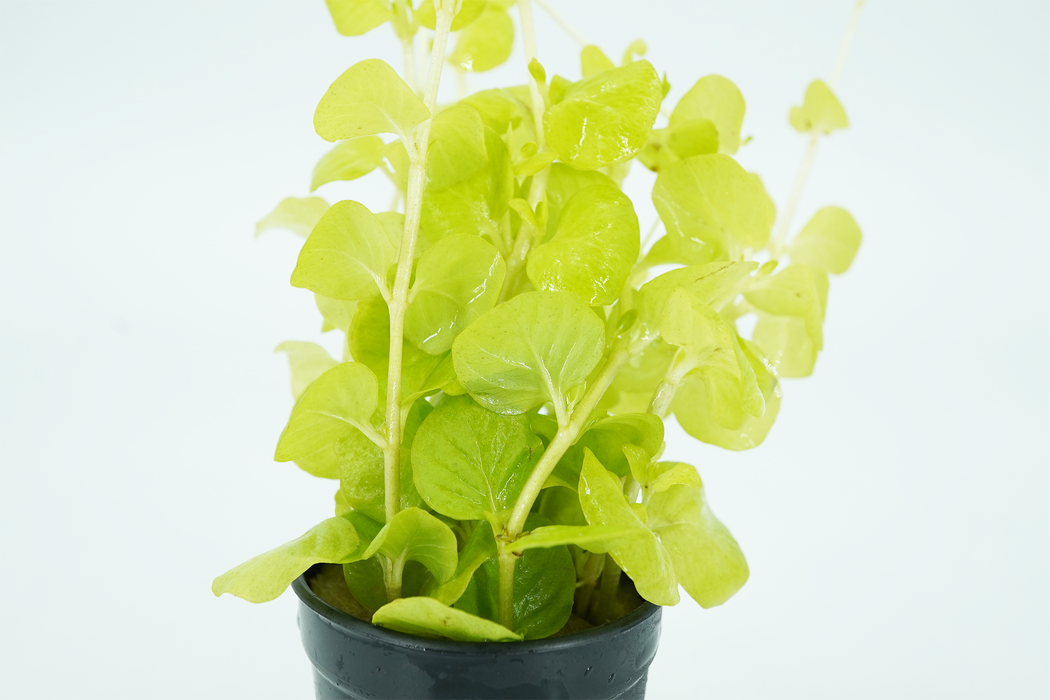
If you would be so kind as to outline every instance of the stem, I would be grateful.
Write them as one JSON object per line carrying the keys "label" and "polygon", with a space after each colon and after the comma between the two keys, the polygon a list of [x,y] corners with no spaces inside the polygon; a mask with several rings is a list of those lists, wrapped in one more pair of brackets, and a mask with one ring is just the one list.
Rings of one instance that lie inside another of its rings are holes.
{"label": "stem", "polygon": [[[818,133],[812,133],[795,178],[790,195],[778,223],[770,244],[770,251],[773,258],[777,259],[782,255],[786,247],[787,233],[793,216],[801,198],[803,189],[814,159],[818,140]],[[859,21],[864,0],[857,0],[843,36],[828,85],[834,89],[841,77]]]}
{"label": "stem", "polygon": [[700,362],[695,360],[687,362],[683,361],[681,349],[672,362],[663,379],[655,391],[647,412],[662,419],[666,417],[678,387],[687,373],[699,366]]}
{"label": "stem", "polygon": [[575,29],[570,23],[545,0],[536,0],[537,4],[575,41],[583,47],[589,44],[582,34]]}
{"label": "stem", "polygon": [[610,555],[606,553],[599,591],[599,595],[590,616],[598,623],[613,619],[613,612],[612,608],[615,602],[622,571]]}
{"label": "stem", "polygon": [[401,597],[402,587],[402,581],[404,561],[394,561],[381,557],[383,569],[385,590],[388,602],[395,600]]}
{"label": "stem", "polygon": [[409,283],[420,221],[429,137],[433,115],[436,110],[437,95],[453,13],[448,12],[438,5],[435,37],[428,71],[424,102],[431,115],[416,128],[414,139],[404,139],[410,160],[405,208],[405,224],[393,291],[388,304],[390,320],[390,344],[386,401],[386,431],[387,445],[384,449],[385,504],[386,521],[390,522],[400,509],[400,448],[402,432],[401,427],[401,380],[403,333]]}
{"label": "stem", "polygon": [[[510,257],[507,261],[507,270],[499,299],[500,304],[510,298],[513,294],[534,238],[539,238],[542,233],[523,220],[513,246]],[[518,0],[518,5],[526,63],[530,64],[537,56],[535,33],[531,4],[531,0]],[[531,109],[536,137],[537,151],[546,149],[543,121],[545,102],[538,83],[531,73],[529,82],[531,101]],[[548,166],[533,176],[530,186],[528,202],[533,209],[544,198],[547,185],[550,167]]]}
{"label": "stem", "polygon": [[514,625],[513,596],[514,573],[517,556],[501,541],[498,555],[499,575],[498,620],[500,624],[509,629],[513,629]]}
{"label": "stem", "polygon": [[414,54],[415,34],[415,28],[409,19],[406,0],[395,0],[395,18],[394,23],[395,32],[402,43],[404,80],[413,92],[418,92],[415,58]]}
{"label": "stem", "polygon": [[516,502],[505,531],[508,540],[513,541],[523,530],[525,521],[546,480],[568,448],[572,446],[582,431],[590,414],[629,356],[627,341],[618,340],[601,372],[573,411],[573,417],[567,424],[559,425],[558,431],[533,470]]}

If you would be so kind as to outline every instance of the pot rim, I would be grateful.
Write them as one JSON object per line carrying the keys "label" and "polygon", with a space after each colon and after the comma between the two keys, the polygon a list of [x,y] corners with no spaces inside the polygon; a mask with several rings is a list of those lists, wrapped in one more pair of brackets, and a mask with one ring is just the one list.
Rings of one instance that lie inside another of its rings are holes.
{"label": "pot rim", "polygon": [[471,642],[428,638],[388,629],[362,620],[332,606],[315,594],[306,579],[315,568],[310,569],[292,582],[291,587],[302,602],[330,624],[343,630],[350,636],[379,642],[391,646],[419,651],[478,656],[502,656],[566,650],[627,633],[661,611],[661,607],[645,600],[636,608],[620,618],[589,629],[567,635],[540,639],[505,642]]}

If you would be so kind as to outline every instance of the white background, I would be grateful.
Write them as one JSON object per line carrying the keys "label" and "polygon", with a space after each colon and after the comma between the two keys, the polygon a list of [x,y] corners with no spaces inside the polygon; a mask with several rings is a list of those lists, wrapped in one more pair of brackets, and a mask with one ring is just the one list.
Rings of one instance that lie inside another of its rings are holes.
{"label": "white background", "polygon": [[[261,607],[209,593],[210,579],[238,562],[299,534],[330,513],[333,486],[270,459],[291,404],[285,360],[270,350],[285,339],[318,340],[320,322],[308,293],[287,285],[300,240],[277,231],[253,242],[253,223],[287,195],[306,195],[312,165],[329,146],[312,131],[312,110],[330,82],[356,60],[377,55],[400,67],[400,51],[388,27],[354,40],[336,34],[322,2],[83,2],[0,3],[0,536],[2,540],[0,691],[7,698],[306,698],[313,691],[296,628],[293,594]],[[848,207],[866,234],[853,270],[832,282],[824,350],[813,378],[785,381],[783,408],[766,444],[740,455],[701,445],[670,429],[668,455],[697,464],[717,513],[731,528],[749,556],[752,579],[728,605],[704,612],[689,600],[665,612],[662,647],[651,673],[649,698],[1029,698],[1050,696],[1050,550],[1046,277],[1050,152],[1049,4],[869,1],[839,91],[853,125],[822,142],[796,225],[827,203]],[[561,1],[564,16],[615,57],[636,37],[649,41],[649,59],[671,78],[673,103],[701,75],[720,72],[736,82],[749,102],[744,132],[756,138],[738,154],[782,205],[806,140],[788,128],[786,115],[811,79],[829,75],[850,2]],[[538,8],[539,55],[549,73],[578,78],[577,46]],[[351,185],[329,184],[319,194],[385,208],[390,189],[377,173]],[[644,229],[653,218],[650,175],[636,167],[628,181]],[[519,43],[509,65],[471,80],[472,87],[525,82]]]}

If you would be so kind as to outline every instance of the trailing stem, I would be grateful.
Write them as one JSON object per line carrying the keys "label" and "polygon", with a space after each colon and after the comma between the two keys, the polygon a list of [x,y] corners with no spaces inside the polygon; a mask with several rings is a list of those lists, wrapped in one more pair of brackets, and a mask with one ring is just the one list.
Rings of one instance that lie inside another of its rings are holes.
{"label": "trailing stem", "polygon": [[387,444],[384,449],[385,505],[386,522],[390,521],[399,511],[400,499],[400,449],[402,433],[401,378],[403,333],[408,291],[421,214],[429,137],[433,115],[436,110],[437,95],[450,27],[454,13],[439,7],[437,13],[436,31],[429,66],[423,102],[432,115],[417,127],[412,139],[402,136],[410,161],[405,208],[405,224],[393,289],[388,304],[390,323],[390,339],[385,428]]}

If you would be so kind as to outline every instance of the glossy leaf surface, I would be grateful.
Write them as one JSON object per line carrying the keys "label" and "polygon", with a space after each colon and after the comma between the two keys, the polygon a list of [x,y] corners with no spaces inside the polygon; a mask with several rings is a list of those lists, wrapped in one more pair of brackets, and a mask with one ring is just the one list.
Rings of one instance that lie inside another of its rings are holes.
{"label": "glossy leaf surface", "polygon": [[611,304],[617,298],[639,253],[639,230],[637,218],[629,198],[615,187],[596,185],[579,191],[571,197],[560,212],[556,232],[552,239],[532,251],[528,259],[527,271],[529,278],[538,289],[549,291],[566,291],[577,295],[590,305],[601,306]]}
{"label": "glossy leaf surface", "polygon": [[375,612],[372,619],[373,623],[399,631],[416,635],[448,638],[453,640],[478,642],[489,641],[513,641],[522,639],[521,635],[517,634],[494,622],[448,606],[430,597],[418,596],[392,601]]}
{"label": "glossy leaf surface", "polygon": [[579,169],[590,170],[625,161],[633,157],[646,143],[662,99],[661,81],[648,61],[638,61],[628,65],[601,72],[572,85],[560,102],[547,110],[544,119],[546,139],[563,161]]}
{"label": "glossy leaf surface", "polygon": [[617,526],[636,530],[639,535],[609,547],[609,553],[617,564],[633,581],[639,594],[651,602],[661,605],[676,605],[679,601],[678,586],[670,556],[659,540],[640,519],[623,494],[619,480],[588,453],[583,461],[579,489],[581,504],[590,525]]}
{"label": "glossy leaf surface", "polygon": [[604,347],[604,326],[584,302],[574,295],[562,292],[533,292],[518,296],[490,311],[465,330],[455,341],[452,352],[456,373],[462,385],[479,403],[498,413],[519,414],[551,401],[564,412],[569,404],[570,392],[583,382],[600,361]]}
{"label": "glossy leaf surface", "polygon": [[476,236],[453,235],[442,239],[429,248],[417,264],[415,280],[409,296],[410,304],[405,319],[405,336],[421,349],[432,354],[440,354],[450,350],[455,337],[480,316],[494,307],[505,276],[506,266],[498,251],[491,245]]}
{"label": "glossy leaf surface", "polygon": [[354,528],[348,520],[340,517],[327,519],[298,538],[270,551],[255,557],[216,578],[212,585],[212,591],[217,597],[227,592],[254,603],[266,602],[279,597],[296,578],[317,562],[340,563],[347,559],[359,545],[359,539]]}
{"label": "glossy leaf surface", "polygon": [[490,411],[465,396],[445,400],[431,413],[419,428],[414,447],[415,480],[422,496],[433,509],[449,517],[461,520],[487,520],[501,527],[531,472],[531,466],[544,446],[530,430],[528,418],[523,415],[503,415]]}

